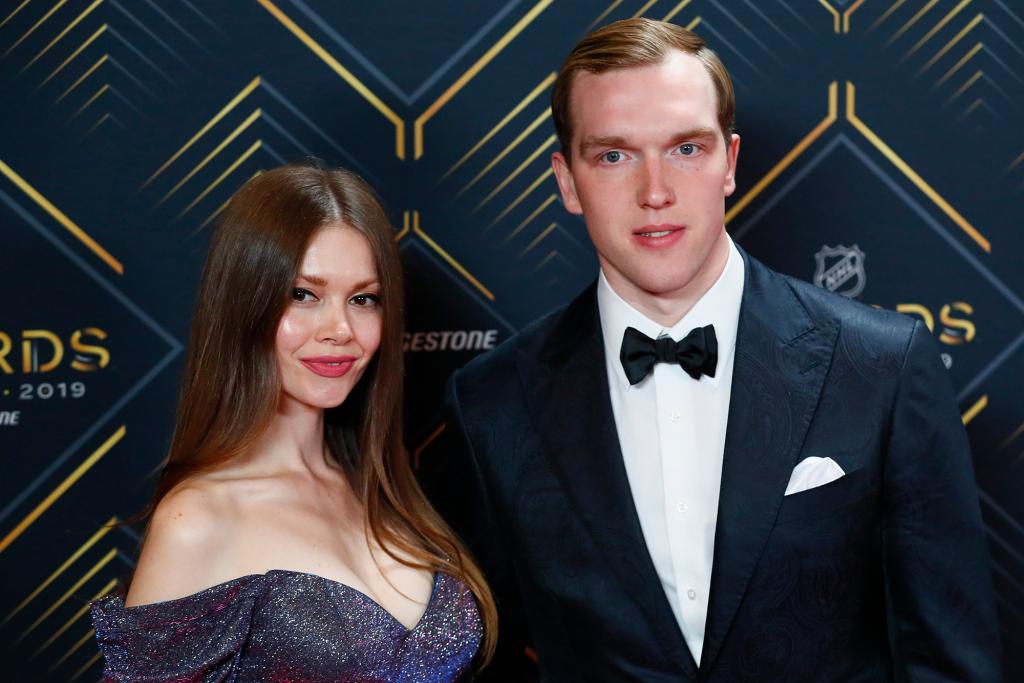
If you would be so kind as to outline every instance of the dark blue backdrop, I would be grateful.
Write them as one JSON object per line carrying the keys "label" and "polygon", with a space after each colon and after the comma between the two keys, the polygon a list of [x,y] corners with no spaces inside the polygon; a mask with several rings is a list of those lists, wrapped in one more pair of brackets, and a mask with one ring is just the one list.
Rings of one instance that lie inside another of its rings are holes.
{"label": "dark blue backdrop", "polygon": [[1024,360],[1024,271],[1020,268],[1023,182],[1024,7],[1008,0],[547,0],[336,2],[325,0],[5,0],[0,7],[0,271],[4,292],[0,309],[0,667],[26,680],[96,679],[100,670],[84,603],[115,587],[132,563],[137,540],[130,528],[103,526],[137,511],[147,498],[167,441],[194,287],[211,226],[228,196],[258,170],[310,154],[356,169],[381,191],[391,212],[410,279],[408,442],[418,462],[440,429],[440,385],[454,367],[574,295],[596,275],[596,263],[582,223],[561,209],[547,160],[555,145],[548,104],[554,72],[573,43],[592,26],[639,13],[693,27],[719,52],[735,77],[742,148],[738,191],[729,204],[728,227],[741,244],[774,268],[925,320],[942,345],[972,442],[1012,680],[1024,680],[1022,621],[1024,617],[1024,414],[1019,397]]}

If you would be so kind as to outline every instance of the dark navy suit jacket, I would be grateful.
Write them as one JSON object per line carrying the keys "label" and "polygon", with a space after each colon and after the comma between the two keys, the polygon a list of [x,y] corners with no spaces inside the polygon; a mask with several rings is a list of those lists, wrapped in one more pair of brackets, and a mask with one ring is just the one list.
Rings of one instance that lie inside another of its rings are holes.
{"label": "dark navy suit jacket", "polygon": [[[751,681],[969,681],[999,681],[999,643],[992,586],[969,449],[949,379],[927,327],[908,317],[864,306],[771,271],[744,253],[746,271],[727,429],[706,633],[700,667],[694,663],[647,552],[622,460],[610,402],[595,287],[456,373],[448,388],[446,446],[435,455],[425,486],[443,479],[445,492],[434,501],[477,556],[498,597],[502,634],[490,680],[524,680],[518,665],[527,642],[537,651],[543,681]],[[783,497],[794,466],[809,456],[832,457],[847,474],[830,484]]]}

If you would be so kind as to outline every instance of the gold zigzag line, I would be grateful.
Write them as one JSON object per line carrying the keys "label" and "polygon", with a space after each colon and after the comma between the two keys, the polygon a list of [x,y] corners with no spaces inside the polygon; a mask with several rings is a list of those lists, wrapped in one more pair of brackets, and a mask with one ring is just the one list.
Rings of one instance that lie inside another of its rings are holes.
{"label": "gold zigzag line", "polygon": [[557,139],[556,135],[552,134],[532,153],[495,188],[474,208],[474,212],[478,211],[488,203],[510,183],[515,178],[543,153],[547,149],[553,145]]}
{"label": "gold zigzag line", "polygon": [[557,228],[557,222],[552,222],[533,240],[528,244],[526,248],[520,253],[518,258],[521,258],[534,248],[552,232]]}
{"label": "gold zigzag line", "polygon": [[596,25],[605,18],[621,4],[623,0],[613,0],[613,2],[599,15],[588,25],[586,32],[588,32]]}
{"label": "gold zigzag line", "polygon": [[828,112],[825,118],[812,130],[763,177],[751,190],[733,205],[725,215],[724,220],[726,225],[747,206],[807,149],[827,129],[838,119],[838,108],[837,104],[838,90],[837,82],[833,81],[828,87]]}
{"label": "gold zigzag line", "polygon": [[[231,201],[231,197],[229,197],[203,221],[203,223],[192,233],[193,235],[204,228],[225,210]],[[258,169],[246,182],[250,181],[261,175],[263,171]],[[155,475],[156,470],[154,470]]]}
{"label": "gold zigzag line", "polygon": [[1024,151],[1019,156],[1014,159],[1007,167],[1003,173],[1008,173],[1021,163],[1024,159]]}
{"label": "gold zigzag line", "polygon": [[144,188],[148,185],[195,143],[199,139],[260,85],[261,80],[258,75],[244,88],[222,109],[159,168],[139,188]]}
{"label": "gold zigzag line", "polygon": [[97,62],[84,73],[68,88],[55,100],[53,104],[56,105],[74,90],[87,78],[104,64],[108,59],[108,55],[104,54]]}
{"label": "gold zigzag line", "polygon": [[213,150],[201,161],[192,169],[170,190],[159,200],[158,205],[162,204],[176,192],[193,177],[224,149],[228,145],[261,116],[261,109],[257,108],[233,131]]}
{"label": "gold zigzag line", "polygon": [[82,586],[105,566],[117,555],[117,548],[112,548],[95,564],[70,588],[59,598],[41,615],[18,637],[15,643],[20,642],[60,607],[65,602],[79,590]]}
{"label": "gold zigzag line", "polygon": [[109,84],[105,84],[99,88],[97,92],[84,103],[67,121],[71,121],[79,115],[95,101],[107,91],[109,90]]}
{"label": "gold zigzag line", "polygon": [[204,198],[255,152],[262,146],[262,140],[257,140],[216,179],[209,185],[187,206],[181,212],[175,219],[179,219],[183,216]]}
{"label": "gold zigzag line", "polygon": [[855,11],[863,4],[865,0],[856,0],[849,8],[844,11],[843,16],[843,33],[848,34],[850,30],[850,18]]}
{"label": "gold zigzag line", "polygon": [[965,426],[973,420],[988,404],[988,399],[987,395],[983,395],[980,399],[967,410],[962,416],[962,421]]}
{"label": "gold zigzag line", "polygon": [[980,70],[973,75],[954,93],[945,101],[944,106],[947,106],[958,98],[979,80],[984,76],[983,72]]}
{"label": "gold zigzag line", "polygon": [[443,107],[474,77],[485,67],[546,8],[551,4],[554,0],[541,0],[490,48],[433,103],[414,122],[414,158],[419,159],[423,154],[423,129],[426,123]]}
{"label": "gold zigzag line", "polygon": [[104,24],[77,49],[67,58],[45,79],[37,87],[37,89],[41,87],[50,81],[74,59],[102,34],[107,30],[108,25]]}
{"label": "gold zigzag line", "polygon": [[118,521],[117,517],[113,516],[104,524],[56,570],[6,616],[0,626],[4,625],[44,590],[69,567],[113,528]]}
{"label": "gold zigzag line", "polygon": [[939,0],[929,0],[929,2],[923,7],[888,40],[885,45],[888,46],[894,42],[922,18],[926,13],[930,11]]}
{"label": "gold zigzag line", "polygon": [[115,445],[122,439],[126,432],[126,427],[122,425],[41,502],[0,542],[0,554],[50,507],[98,461]]}
{"label": "gold zigzag line", "polygon": [[976,27],[983,20],[983,14],[980,13],[970,22],[948,43],[941,49],[919,70],[917,75],[921,75],[926,70],[936,63],[940,59],[962,39],[965,35]]}
{"label": "gold zigzag line", "polygon": [[924,194],[966,233],[987,253],[991,253],[991,243],[959,213],[863,122],[855,113],[855,87],[851,82],[847,82],[847,88],[846,117],[865,137]]}
{"label": "gold zigzag line", "polygon": [[496,125],[460,159],[439,179],[438,184],[444,180],[462,165],[527,106],[556,79],[556,74],[552,72],[512,109],[503,118],[500,122]]}
{"label": "gold zigzag line", "polygon": [[407,210],[403,212],[403,226],[401,231],[397,233],[394,239],[398,242],[405,237],[411,231],[409,219],[410,221],[409,211]]}
{"label": "gold zigzag line", "polygon": [[922,47],[938,32],[944,27],[961,11],[973,0],[963,0],[949,12],[904,55],[901,60],[902,61],[907,59]]}
{"label": "gold zigzag line", "polygon": [[413,231],[461,275],[482,293],[491,301],[495,300],[495,295],[478,280],[465,268],[421,229],[419,223],[419,211],[413,211]]}
{"label": "gold zigzag line", "polygon": [[872,31],[880,25],[886,20],[906,2],[906,0],[898,0],[888,8],[876,21],[872,23],[868,30],[869,32]]}
{"label": "gold zigzag line", "polygon": [[557,250],[552,250],[532,269],[532,272],[535,272],[543,268],[548,263],[558,255]]}
{"label": "gold zigzag line", "polygon": [[961,115],[957,117],[957,121],[962,120],[967,117],[976,109],[984,103],[981,98],[977,98]]}
{"label": "gold zigzag line", "polygon": [[996,450],[1001,451],[1005,448],[1022,434],[1024,434],[1024,423],[1022,423],[1000,443]]}
{"label": "gold zigzag line", "polygon": [[90,628],[83,637],[78,640],[75,644],[48,669],[48,672],[51,673],[55,670],[75,652],[88,642],[95,637],[95,629]]}
{"label": "gold zigzag line", "polygon": [[17,7],[0,22],[0,28],[8,22],[12,18],[20,12],[24,7],[28,5],[31,0],[25,0]]}
{"label": "gold zigzag line", "polygon": [[536,118],[513,140],[462,188],[455,196],[456,198],[460,197],[471,188],[522,142],[552,114],[549,106]]}
{"label": "gold zigzag line", "polygon": [[694,30],[697,25],[701,22],[701,18],[702,17],[698,16],[686,26],[687,30]]}
{"label": "gold zigzag line", "polygon": [[834,32],[838,34],[840,31],[840,25],[841,17],[838,11],[834,8],[825,0],[818,0],[820,5],[821,5],[829,11],[829,13],[833,15],[834,23]]}
{"label": "gold zigzag line", "polygon": [[375,94],[291,19],[269,0],[256,0],[297,38],[312,51],[396,127],[396,154],[400,160],[405,158],[405,129],[403,120]]}
{"label": "gold zigzag line", "polygon": [[22,68],[21,73],[26,70],[47,52],[69,32],[76,26],[96,8],[101,4],[103,0],[95,0],[92,4],[80,14],[40,52],[34,57]]}
{"label": "gold zigzag line", "polygon": [[489,223],[485,229],[489,229],[502,220],[546,179],[553,174],[553,167],[549,167],[540,175],[514,200],[496,217]]}
{"label": "gold zigzag line", "polygon": [[663,17],[660,21],[668,22],[677,14],[689,4],[693,0],[683,0],[678,4]]}
{"label": "gold zigzag line", "polygon": [[513,239],[528,225],[557,199],[557,195],[553,193],[548,197],[508,235],[502,242],[507,243]]}
{"label": "gold zigzag line", "polygon": [[72,683],[93,666],[99,660],[102,655],[102,652],[96,652],[84,665],[74,672],[68,680],[68,683]]}
{"label": "gold zigzag line", "polygon": [[442,422],[413,452],[413,465],[414,469],[419,469],[421,455],[423,451],[441,435],[446,430],[446,423]]}
{"label": "gold zigzag line", "polygon": [[[0,171],[12,182],[49,214],[53,218],[97,255],[102,260],[120,275],[124,273],[124,266],[111,255],[81,228],[76,224],[5,163],[0,159]],[[4,548],[0,546],[0,553]]]}
{"label": "gold zigzag line", "polygon": [[59,0],[54,6],[8,49],[4,52],[3,57],[5,57],[41,26],[46,21],[62,6],[66,3],[67,0]]}
{"label": "gold zigzag line", "polygon": [[659,0],[648,0],[643,6],[632,15],[632,18],[636,18],[642,16],[649,8],[655,4]]}
{"label": "gold zigzag line", "polygon": [[89,135],[97,129],[106,121],[112,118],[112,116],[108,111],[91,127],[89,128],[83,136],[83,138]]}
{"label": "gold zigzag line", "polygon": [[112,579],[102,589],[86,601],[78,611],[70,618],[48,639],[38,648],[35,651],[31,657],[33,659],[37,656],[54,642],[91,608],[91,603],[107,595],[118,583],[118,579]]}

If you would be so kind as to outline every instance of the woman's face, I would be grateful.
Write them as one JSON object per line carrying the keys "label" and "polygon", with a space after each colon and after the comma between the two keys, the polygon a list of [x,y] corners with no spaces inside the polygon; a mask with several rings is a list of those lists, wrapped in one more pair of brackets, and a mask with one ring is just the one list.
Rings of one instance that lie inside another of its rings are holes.
{"label": "woman's face", "polygon": [[367,241],[359,232],[341,223],[320,229],[313,238],[304,256],[286,308],[277,329],[275,347],[282,388],[282,401],[322,409],[340,405],[356,385],[379,346],[382,326],[382,312],[379,297],[380,288],[373,255]]}

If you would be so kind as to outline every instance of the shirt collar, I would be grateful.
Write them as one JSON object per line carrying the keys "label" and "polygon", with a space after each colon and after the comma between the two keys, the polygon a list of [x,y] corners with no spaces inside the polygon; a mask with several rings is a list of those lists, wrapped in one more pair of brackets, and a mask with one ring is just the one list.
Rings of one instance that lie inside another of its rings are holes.
{"label": "shirt collar", "polygon": [[[611,288],[602,269],[598,277],[597,298],[607,365],[611,374],[618,378],[621,388],[627,390],[632,388],[626,377],[619,358],[622,340],[626,327],[633,327],[654,340],[665,333],[677,342],[696,327],[713,324],[718,342],[718,367],[722,368],[723,360],[732,356],[734,350],[745,276],[743,260],[731,238],[727,235],[729,249],[727,263],[715,283],[673,327],[666,328],[648,318],[624,300]],[[721,377],[721,372],[715,378],[703,377],[715,387]]]}

